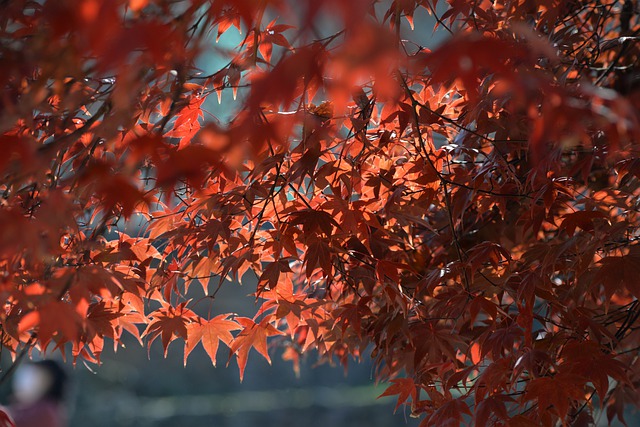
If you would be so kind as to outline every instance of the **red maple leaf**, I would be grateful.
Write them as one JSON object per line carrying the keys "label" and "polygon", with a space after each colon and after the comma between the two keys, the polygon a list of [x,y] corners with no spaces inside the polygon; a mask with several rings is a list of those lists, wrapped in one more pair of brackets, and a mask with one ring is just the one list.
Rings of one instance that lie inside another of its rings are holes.
{"label": "red maple leaf", "polygon": [[417,388],[412,378],[399,378],[390,380],[391,384],[379,397],[398,395],[397,401],[394,412],[403,404],[407,404],[409,397],[415,405],[417,397]]}
{"label": "red maple leaf", "polygon": [[187,341],[187,325],[196,320],[196,316],[194,312],[186,308],[187,302],[183,302],[176,307],[166,305],[150,314],[151,321],[142,335],[149,337],[148,348],[159,336],[161,338],[165,356],[166,356],[169,344],[179,337]]}

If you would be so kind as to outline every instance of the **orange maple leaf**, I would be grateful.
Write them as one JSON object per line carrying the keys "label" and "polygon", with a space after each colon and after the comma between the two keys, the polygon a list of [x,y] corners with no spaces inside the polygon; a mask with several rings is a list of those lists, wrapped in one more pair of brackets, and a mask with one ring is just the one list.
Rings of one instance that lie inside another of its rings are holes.
{"label": "orange maple leaf", "polygon": [[237,361],[240,372],[240,379],[242,382],[247,361],[249,351],[253,348],[267,360],[271,365],[271,360],[268,353],[267,344],[267,337],[282,334],[282,332],[278,330],[269,323],[268,319],[264,319],[259,324],[248,318],[240,317],[235,319],[243,328],[241,332],[232,342],[230,348],[230,354],[237,354]]}
{"label": "orange maple leaf", "polygon": [[195,322],[187,325],[187,338],[184,351],[184,364],[186,365],[188,356],[196,345],[201,342],[205,350],[209,356],[214,366],[216,366],[216,354],[221,340],[224,343],[228,346],[234,338],[230,331],[241,329],[237,322],[228,319],[228,315],[219,315],[210,320],[205,320],[201,322]]}

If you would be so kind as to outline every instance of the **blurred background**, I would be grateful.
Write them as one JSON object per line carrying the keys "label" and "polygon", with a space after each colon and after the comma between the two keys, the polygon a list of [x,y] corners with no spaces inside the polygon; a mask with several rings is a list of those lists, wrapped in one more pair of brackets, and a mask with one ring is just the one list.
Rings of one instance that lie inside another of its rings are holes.
{"label": "blurred background", "polygon": [[[243,383],[239,379],[239,372],[234,358],[227,365],[229,349],[222,344],[217,355],[217,368],[213,366],[202,346],[198,345],[190,355],[186,367],[183,360],[183,341],[177,340],[170,345],[165,360],[161,341],[157,339],[149,350],[130,335],[124,335],[125,346],[114,353],[113,344],[106,341],[101,366],[87,365],[79,360],[75,369],[70,359],[64,362],[55,354],[54,359],[62,363],[69,377],[69,393],[66,403],[71,427],[175,427],[241,427],[250,426],[271,427],[304,426],[308,427],[397,426],[417,427],[419,423],[402,406],[394,415],[395,397],[377,398],[388,385],[376,385],[370,357],[364,354],[361,363],[351,360],[347,372],[340,366],[316,365],[317,357],[311,350],[301,361],[299,378],[295,374],[292,362],[281,360],[282,348],[270,348],[272,366],[254,350],[250,352]],[[256,313],[255,298],[248,295],[256,290],[248,272],[243,285],[226,281],[215,300],[203,299],[192,307],[200,315],[231,313],[251,317]],[[0,406],[13,403],[11,380],[0,386]],[[2,353],[0,367],[3,373],[12,365],[7,351]],[[202,289],[194,284],[188,292],[195,302],[202,297]],[[42,356],[34,349],[33,360],[41,360]]]}
{"label": "blurred background", "polygon": [[[351,364],[347,375],[342,368],[324,365],[313,368],[315,360],[311,353],[301,364],[300,377],[296,378],[291,363],[282,361],[277,351],[273,354],[271,366],[255,352],[250,355],[243,384],[239,382],[238,370],[234,360],[225,368],[227,349],[222,349],[218,355],[218,367],[214,368],[201,346],[195,349],[189,359],[187,366],[183,368],[182,345],[176,342],[170,346],[168,357],[164,359],[161,346],[154,344],[149,354],[133,339],[130,344],[113,355],[113,349],[104,349],[101,366],[85,366],[80,361],[74,369],[70,362],[63,364],[70,378],[70,391],[67,403],[71,427],[91,426],[96,427],[155,426],[159,427],[180,426],[186,427],[225,426],[239,427],[260,425],[262,427],[313,426],[418,426],[418,420],[413,419],[400,408],[394,416],[395,397],[376,398],[385,390],[385,385],[375,385],[372,376],[372,368],[366,357],[361,364]],[[10,404],[11,383],[4,383],[0,391],[0,404]],[[11,361],[6,359],[1,362],[3,371],[9,367]]]}
{"label": "blurred background", "polygon": [[[214,426],[256,426],[266,427],[303,426],[350,426],[357,425],[378,426],[405,425],[403,413],[393,414],[394,398],[375,399],[385,388],[373,385],[368,364],[352,365],[347,377],[341,368],[321,367],[312,370],[310,360],[302,364],[300,378],[296,379],[290,364],[275,356],[271,367],[255,353],[250,360],[246,370],[244,382],[240,384],[236,365],[225,369],[224,364],[214,369],[203,351],[196,351],[186,368],[182,368],[182,355],[177,350],[165,361],[158,347],[148,362],[146,352],[137,346],[122,352],[117,361],[110,358],[94,374],[79,366],[73,375],[76,382],[71,426],[178,426],[191,427]],[[417,426],[416,420],[412,420],[407,425]]]}

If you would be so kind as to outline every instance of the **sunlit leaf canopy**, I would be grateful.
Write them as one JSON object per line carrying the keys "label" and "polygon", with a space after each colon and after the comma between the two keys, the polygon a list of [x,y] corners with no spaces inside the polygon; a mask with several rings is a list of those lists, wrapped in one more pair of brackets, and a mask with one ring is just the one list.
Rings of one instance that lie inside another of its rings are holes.
{"label": "sunlit leaf canopy", "polygon": [[[0,216],[1,346],[18,361],[35,349],[98,364],[105,341],[117,347],[126,333],[146,344],[184,342],[184,362],[200,343],[212,360],[236,358],[241,378],[252,349],[269,361],[276,346],[297,370],[301,354],[313,350],[320,360],[342,363],[371,354],[379,380],[392,380],[387,390],[427,425],[586,425],[600,413],[611,423],[624,420],[624,409],[640,401],[636,389],[640,381],[638,201],[639,197],[639,7],[636,1],[465,1],[112,0],[0,0]],[[255,317],[240,317],[219,303],[218,292],[244,281],[255,305]]]}

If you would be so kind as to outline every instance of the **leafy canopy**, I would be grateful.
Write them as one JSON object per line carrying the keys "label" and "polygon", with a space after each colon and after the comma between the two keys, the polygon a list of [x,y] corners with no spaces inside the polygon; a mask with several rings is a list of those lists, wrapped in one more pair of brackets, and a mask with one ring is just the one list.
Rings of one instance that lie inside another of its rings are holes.
{"label": "leafy canopy", "polygon": [[[0,250],[1,346],[19,360],[32,350],[70,352],[73,358],[98,363],[107,337],[117,347],[125,332],[146,343],[183,341],[185,358],[201,344],[215,365],[221,345],[238,362],[241,377],[252,349],[270,361],[269,344],[279,346],[296,367],[302,353],[313,348],[321,359],[346,362],[371,348],[379,379],[391,381],[388,391],[428,425],[589,425],[597,411],[624,422],[624,408],[639,403],[640,277],[640,132],[639,7],[636,1],[529,0],[392,0],[180,0],[0,0]],[[235,285],[229,279],[252,282],[257,314],[252,319],[229,313],[215,298],[221,288]],[[423,36],[432,22],[446,40],[434,48]],[[199,69],[203,53],[215,56],[219,69]],[[206,107],[223,100],[225,116],[213,117]]]}

